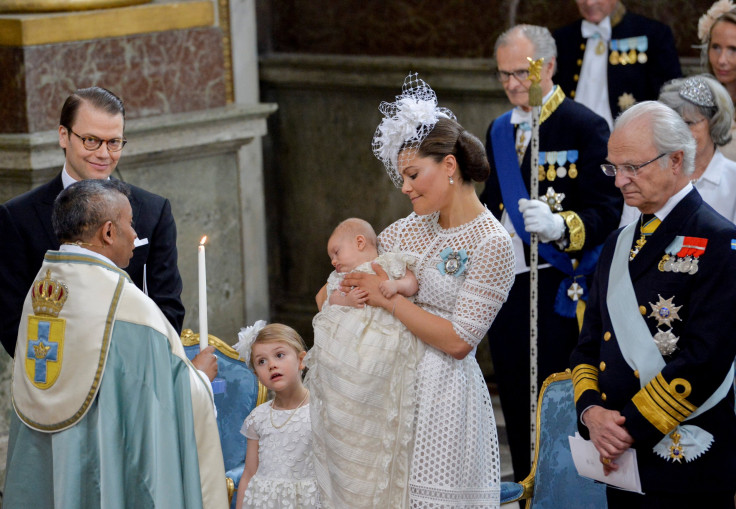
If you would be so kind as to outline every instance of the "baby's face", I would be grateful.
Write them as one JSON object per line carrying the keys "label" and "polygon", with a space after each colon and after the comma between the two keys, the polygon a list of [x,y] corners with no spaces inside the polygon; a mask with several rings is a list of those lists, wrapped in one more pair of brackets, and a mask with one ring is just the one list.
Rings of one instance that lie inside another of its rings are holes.
{"label": "baby's face", "polygon": [[333,266],[338,273],[345,273],[351,271],[361,264],[371,260],[376,257],[369,248],[360,249],[357,237],[347,234],[342,235],[334,235],[329,239],[327,248],[330,259]]}

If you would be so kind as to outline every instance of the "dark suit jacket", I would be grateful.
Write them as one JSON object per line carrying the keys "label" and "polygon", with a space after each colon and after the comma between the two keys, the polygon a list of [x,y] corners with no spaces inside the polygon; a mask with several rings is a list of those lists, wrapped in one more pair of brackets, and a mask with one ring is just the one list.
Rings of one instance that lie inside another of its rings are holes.
{"label": "dark suit jacket", "polygon": [[[604,119],[586,107],[566,98],[540,126],[539,151],[543,152],[579,150],[579,157],[576,164],[578,174],[576,178],[571,178],[569,172],[570,163],[566,163],[567,176],[550,181],[546,178],[539,181],[539,195],[543,196],[549,187],[554,188],[555,192],[566,194],[562,204],[563,210],[576,212],[583,222],[585,229],[585,239],[584,248],[594,247],[602,243],[610,232],[618,226],[622,204],[621,194],[615,187],[613,179],[604,175],[600,168],[607,155],[608,127]],[[486,134],[486,151],[492,171],[480,198],[500,221],[504,206],[519,208],[517,203],[503,204],[498,172],[494,158],[493,145],[490,137],[493,121]],[[531,150],[528,146],[521,167],[521,171],[528,191],[530,183]],[[514,146],[515,140],[510,138],[506,142]]]}
{"label": "dark suit jacket", "polygon": [[[669,214],[628,266],[637,301],[651,333],[657,333],[658,320],[651,316],[651,304],[671,297],[681,319],[672,321],[672,331],[679,339],[676,352],[664,357],[666,365],[660,373],[667,384],[678,378],[690,383],[691,393],[685,398],[694,406],[700,406],[723,381],[736,355],[736,315],[732,306],[736,299],[736,253],[731,244],[736,237],[736,227],[704,203],[697,190],[692,190]],[[571,366],[591,366],[598,377],[598,391],[585,385],[585,381],[576,379],[578,415],[591,404],[619,410],[626,419],[625,426],[634,439],[643,492],[697,492],[707,485],[722,490],[736,490],[736,420],[733,390],[716,406],[687,422],[705,429],[714,436],[714,443],[706,453],[690,462],[669,462],[652,453],[652,447],[665,436],[653,424],[658,415],[672,415],[669,404],[657,405],[657,412],[641,412],[631,399],[640,391],[640,382],[622,356],[606,305],[609,271],[619,230],[611,235],[604,246],[591,290],[579,343],[571,355]],[[660,271],[658,265],[667,247],[677,234],[708,239],[705,252],[700,256],[699,269],[695,275]],[[580,433],[588,437],[588,429],[579,423]]]}
{"label": "dark suit jacket", "polygon": [[[59,248],[59,243],[53,231],[51,220],[53,201],[63,188],[61,173],[49,182],[10,200],[0,207],[0,310],[0,340],[11,357],[14,353],[20,316],[24,300],[42,263],[46,250]],[[139,288],[143,289],[143,269],[145,264],[148,294],[154,300],[177,331],[181,332],[184,310],[181,300],[182,283],[177,264],[176,229],[169,200],[134,186],[130,186],[134,227],[139,239],[148,239],[148,245],[137,247],[126,271]]]}
{"label": "dark suit jacket", "polygon": [[[625,93],[632,94],[636,102],[657,99],[661,87],[666,81],[683,76],[671,28],[664,24],[636,14],[626,12],[621,21],[612,27],[612,39],[615,40],[646,35],[648,39],[647,62],[624,65],[613,65],[609,62],[607,67],[609,102],[614,120],[621,111],[618,102],[620,97]],[[582,18],[572,24],[556,30],[553,34],[557,45],[557,72],[554,78],[569,98],[574,96],[585,50],[586,41],[582,36],[581,30]]]}

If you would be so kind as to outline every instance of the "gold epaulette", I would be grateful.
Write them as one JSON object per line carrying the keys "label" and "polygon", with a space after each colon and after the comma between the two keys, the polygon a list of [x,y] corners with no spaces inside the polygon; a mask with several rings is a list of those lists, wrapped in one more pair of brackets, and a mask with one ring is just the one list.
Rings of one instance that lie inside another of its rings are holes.
{"label": "gold epaulette", "polygon": [[632,401],[642,415],[663,434],[671,432],[676,426],[687,418],[697,408],[685,399],[691,394],[691,385],[687,380],[680,378],[673,379],[669,384],[660,373],[633,397]]}
{"label": "gold epaulette", "polygon": [[569,232],[569,244],[565,251],[568,252],[581,251],[584,245],[586,236],[585,232],[585,228],[582,220],[577,213],[570,211],[563,211],[559,213],[565,221]]}
{"label": "gold epaulette", "polygon": [[600,392],[598,385],[598,376],[599,372],[597,367],[587,364],[579,364],[573,368],[572,375],[574,390],[574,400],[576,404],[580,397],[586,390],[593,390],[597,392]]}

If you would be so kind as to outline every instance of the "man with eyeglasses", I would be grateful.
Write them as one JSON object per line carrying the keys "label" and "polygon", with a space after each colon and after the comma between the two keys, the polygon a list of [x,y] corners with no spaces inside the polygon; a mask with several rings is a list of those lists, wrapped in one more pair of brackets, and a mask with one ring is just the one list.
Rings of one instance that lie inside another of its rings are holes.
{"label": "man with eyeglasses", "polygon": [[[516,279],[507,300],[491,326],[489,340],[503,412],[506,420],[515,478],[519,480],[527,476],[531,464],[529,397],[529,336],[529,232],[539,235],[537,375],[539,388],[547,375],[567,369],[570,353],[577,342],[583,304],[587,297],[587,279],[592,274],[597,258],[597,248],[618,224],[622,201],[613,183],[600,172],[600,164],[604,161],[609,130],[605,121],[586,107],[568,99],[552,79],[556,63],[556,46],[550,33],[545,27],[520,25],[502,34],[496,42],[497,73],[513,109],[492,122],[486,135],[486,149],[492,171],[480,198],[510,232],[516,260]],[[543,97],[539,133],[539,200],[528,200],[531,171],[531,109],[529,105],[529,59],[544,58],[540,84]]]}
{"label": "man with eyeglasses", "polygon": [[[51,224],[52,202],[62,190],[77,181],[87,179],[108,179],[116,168],[126,142],[124,135],[125,112],[122,101],[108,90],[98,87],[79,89],[68,97],[62,108],[59,129],[59,143],[65,154],[65,163],[61,172],[50,181],[0,206],[0,310],[0,340],[9,354],[13,357],[23,301],[48,249],[58,249],[59,245]],[[177,264],[176,228],[169,200],[131,185],[131,201],[135,229],[139,236],[134,254],[126,270],[135,284],[149,295],[180,334],[185,310],[181,300],[182,283]]]}
{"label": "man with eyeglasses", "polygon": [[702,507],[732,509],[736,487],[736,416],[734,412],[734,371],[736,315],[732,303],[736,301],[736,227],[705,203],[691,182],[697,143],[680,115],[662,103],[650,101],[637,104],[618,117],[608,144],[608,161],[601,165],[602,173],[614,179],[627,204],[640,211],[638,220],[611,235],[604,245],[592,285],[579,342],[571,356],[579,432],[595,444],[605,475],[620,469],[621,455],[634,448],[643,494],[607,488],[608,508],[636,509]]}
{"label": "man with eyeglasses", "polygon": [[628,11],[620,0],[575,0],[582,18],[553,32],[559,52],[558,83],[568,96],[587,106],[600,115],[612,126],[615,117],[636,102],[656,99],[663,83],[682,75],[680,63],[672,31],[667,25]]}

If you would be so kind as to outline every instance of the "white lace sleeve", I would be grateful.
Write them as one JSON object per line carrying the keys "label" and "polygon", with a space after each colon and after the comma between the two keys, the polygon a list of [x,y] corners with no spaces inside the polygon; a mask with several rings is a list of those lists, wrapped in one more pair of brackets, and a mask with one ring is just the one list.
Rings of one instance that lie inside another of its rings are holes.
{"label": "white lace sleeve", "polygon": [[459,291],[452,319],[454,331],[473,347],[479,343],[490,327],[502,305],[506,300],[514,278],[514,256],[510,237],[504,233],[495,233],[486,238],[474,251],[463,286]]}
{"label": "white lace sleeve", "polygon": [[249,439],[255,440],[259,440],[259,435],[256,429],[256,417],[255,415],[258,408],[257,406],[246,418],[241,428],[240,433]]}

